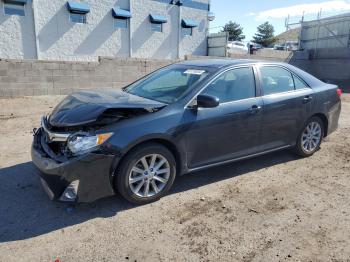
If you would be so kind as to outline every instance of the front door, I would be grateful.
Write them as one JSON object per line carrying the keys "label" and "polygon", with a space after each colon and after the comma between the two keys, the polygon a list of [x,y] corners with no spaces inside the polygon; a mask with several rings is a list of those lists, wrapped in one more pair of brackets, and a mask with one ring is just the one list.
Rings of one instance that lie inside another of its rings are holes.
{"label": "front door", "polygon": [[252,67],[244,67],[229,70],[223,73],[212,82],[201,94],[211,95],[219,98],[220,102],[219,106],[215,108],[189,108],[185,110],[186,117],[191,119],[191,123],[190,127],[186,133],[187,153],[187,157],[189,168],[194,168],[212,164],[244,156],[255,153],[259,144],[260,126],[262,111],[262,99],[256,96],[256,90],[254,72]]}

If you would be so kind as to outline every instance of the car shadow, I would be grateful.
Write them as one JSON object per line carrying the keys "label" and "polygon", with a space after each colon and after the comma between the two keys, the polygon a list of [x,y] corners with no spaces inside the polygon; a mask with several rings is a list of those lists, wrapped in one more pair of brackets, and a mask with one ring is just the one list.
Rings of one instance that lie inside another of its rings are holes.
{"label": "car shadow", "polygon": [[[115,216],[120,212],[132,208],[138,208],[138,206],[129,203],[118,196],[102,199],[90,204],[79,204],[74,207],[68,205],[64,203],[54,202],[50,201],[41,186],[37,172],[32,162],[28,162],[0,169],[0,242],[14,241],[27,239],[45,234],[56,230],[60,230],[66,227],[82,223],[95,218],[103,218]],[[299,158],[285,150],[281,152],[274,153],[256,158],[218,167],[212,168],[184,176],[178,177],[170,194],[175,194],[234,177],[282,163],[296,160]]]}

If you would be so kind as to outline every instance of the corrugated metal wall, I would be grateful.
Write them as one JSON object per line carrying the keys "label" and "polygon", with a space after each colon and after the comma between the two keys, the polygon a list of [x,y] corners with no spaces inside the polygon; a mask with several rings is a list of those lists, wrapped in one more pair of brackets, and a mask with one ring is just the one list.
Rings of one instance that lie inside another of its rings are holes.
{"label": "corrugated metal wall", "polygon": [[311,50],[327,48],[350,48],[350,13],[343,15],[312,21],[302,23],[302,27],[300,41],[301,48],[307,50]]}
{"label": "corrugated metal wall", "polygon": [[223,32],[219,33],[214,33],[209,35],[208,38],[208,56],[226,57],[227,55],[227,50],[228,36],[227,32]]}

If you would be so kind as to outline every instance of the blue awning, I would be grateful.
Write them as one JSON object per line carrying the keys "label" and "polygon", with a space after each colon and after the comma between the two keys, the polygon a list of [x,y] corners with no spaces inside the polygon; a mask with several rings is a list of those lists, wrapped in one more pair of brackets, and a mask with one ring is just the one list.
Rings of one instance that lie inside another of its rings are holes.
{"label": "blue awning", "polygon": [[165,16],[153,14],[150,14],[150,19],[151,23],[167,23],[167,18]]}
{"label": "blue awning", "polygon": [[198,27],[199,23],[194,20],[188,19],[182,19],[182,26],[185,27],[189,28]]}
{"label": "blue awning", "polygon": [[27,4],[27,0],[4,0],[5,3],[14,4],[24,5]]}
{"label": "blue awning", "polygon": [[90,6],[88,4],[80,2],[68,1],[67,3],[67,7],[70,12],[74,13],[85,14],[90,12]]}
{"label": "blue awning", "polygon": [[176,3],[176,5],[181,6],[185,3],[184,2],[183,0],[178,0]]}
{"label": "blue awning", "polygon": [[113,7],[112,12],[113,17],[118,18],[125,18],[123,19],[131,18],[132,16],[130,11],[128,10],[126,10],[118,8],[114,8]]}

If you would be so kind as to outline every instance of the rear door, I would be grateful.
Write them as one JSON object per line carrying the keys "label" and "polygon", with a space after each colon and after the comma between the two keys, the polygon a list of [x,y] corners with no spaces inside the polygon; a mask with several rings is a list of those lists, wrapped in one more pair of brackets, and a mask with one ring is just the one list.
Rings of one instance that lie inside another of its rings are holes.
{"label": "rear door", "polygon": [[306,120],[309,118],[313,94],[312,89],[307,86],[306,83],[293,73],[287,69],[281,66],[271,66],[264,65],[259,67],[261,84],[263,96],[262,97],[264,106],[264,110],[262,119],[261,142],[261,151],[263,151],[294,144],[299,133]]}
{"label": "rear door", "polygon": [[214,108],[187,108],[185,114],[191,118],[192,124],[190,129],[186,132],[187,152],[188,163],[190,168],[194,168],[248,155],[256,152],[259,143],[262,103],[262,99],[256,95],[256,89],[254,71],[252,67],[243,67],[229,70],[223,73],[211,83],[207,87],[201,94],[205,94],[215,96],[220,99],[220,103],[218,107]]}

